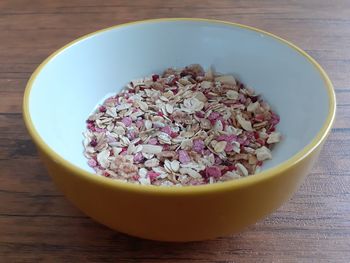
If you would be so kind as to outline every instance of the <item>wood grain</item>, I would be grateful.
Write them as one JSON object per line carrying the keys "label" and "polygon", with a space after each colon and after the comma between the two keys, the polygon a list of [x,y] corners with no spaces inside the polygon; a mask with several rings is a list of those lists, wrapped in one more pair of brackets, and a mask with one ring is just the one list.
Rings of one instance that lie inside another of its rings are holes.
{"label": "wood grain", "polygon": [[[350,2],[346,0],[327,1],[323,0],[297,1],[258,0],[218,1],[170,1],[152,0],[148,1],[48,0],[0,0],[0,7],[0,229],[0,262],[191,262],[349,262],[350,256],[350,74]],[[272,215],[238,235],[202,242],[182,244],[161,243],[137,239],[117,233],[92,221],[67,202],[60,192],[56,190],[41,163],[23,124],[21,113],[21,101],[25,85],[31,73],[43,59],[55,50],[70,41],[87,33],[116,24],[143,19],[161,17],[197,17],[221,19],[258,27],[284,37],[309,52],[327,71],[334,84],[338,101],[337,119],[319,160],[305,182],[292,199]]]}

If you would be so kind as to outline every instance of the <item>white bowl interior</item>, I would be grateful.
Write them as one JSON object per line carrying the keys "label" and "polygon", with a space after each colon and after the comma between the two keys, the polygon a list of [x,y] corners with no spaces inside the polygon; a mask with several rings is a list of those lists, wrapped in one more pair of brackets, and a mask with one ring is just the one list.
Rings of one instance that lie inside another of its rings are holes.
{"label": "white bowl interior", "polygon": [[83,169],[91,171],[83,154],[82,134],[86,126],[85,121],[94,108],[107,94],[116,93],[130,80],[161,72],[167,67],[180,67],[197,62],[206,68],[213,65],[217,71],[224,73],[232,73],[245,84],[252,87],[266,99],[282,119],[277,129],[283,134],[283,141],[274,148],[272,160],[265,163],[264,170],[276,165],[291,157],[312,141],[326,120],[329,108],[328,95],[325,84],[320,73],[310,61],[290,46],[270,36],[248,29],[215,22],[181,20],[179,21],[155,21],[118,27],[93,35],[68,47],[55,56],[45,65],[34,80],[29,99],[29,112],[36,129],[46,144],[66,160]]}

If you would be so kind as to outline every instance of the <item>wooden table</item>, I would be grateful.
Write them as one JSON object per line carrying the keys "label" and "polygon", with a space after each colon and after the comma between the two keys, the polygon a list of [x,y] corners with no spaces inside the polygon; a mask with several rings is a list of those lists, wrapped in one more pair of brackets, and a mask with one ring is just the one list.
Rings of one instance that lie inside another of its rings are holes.
{"label": "wooden table", "polygon": [[[349,0],[267,1],[252,0],[246,1],[157,1],[102,1],[94,0],[82,1],[68,0],[58,1],[0,0],[0,202],[0,262],[9,262],[170,262],[350,262],[350,256],[350,23],[350,4]],[[120,234],[94,222],[76,209],[57,191],[42,164],[23,124],[21,112],[21,102],[25,85],[30,75],[40,62],[52,52],[68,42],[87,33],[117,24],[137,20],[162,17],[194,17],[213,18],[237,22],[261,28],[290,40],[311,54],[327,71],[335,86],[338,100],[337,120],[319,160],[303,185],[291,200],[267,218],[238,235],[219,238],[215,240],[183,244],[164,243],[141,240]]]}

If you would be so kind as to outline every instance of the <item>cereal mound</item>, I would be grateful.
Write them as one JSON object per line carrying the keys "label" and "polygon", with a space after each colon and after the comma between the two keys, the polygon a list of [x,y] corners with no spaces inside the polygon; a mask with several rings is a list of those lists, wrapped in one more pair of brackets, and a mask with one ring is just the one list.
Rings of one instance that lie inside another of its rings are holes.
{"label": "cereal mound", "polygon": [[105,100],[87,120],[87,130],[84,134],[85,155],[88,159],[88,164],[100,175],[110,178],[143,185],[172,186],[199,185],[221,182],[251,175],[257,172],[264,161],[272,158],[271,147],[280,141],[281,135],[274,130],[279,121],[278,115],[273,112],[265,101],[251,89],[239,82],[231,75],[217,75],[210,68],[206,73],[200,65],[194,64],[181,69],[168,68],[161,76],[155,74],[147,78],[131,82],[120,93]]}

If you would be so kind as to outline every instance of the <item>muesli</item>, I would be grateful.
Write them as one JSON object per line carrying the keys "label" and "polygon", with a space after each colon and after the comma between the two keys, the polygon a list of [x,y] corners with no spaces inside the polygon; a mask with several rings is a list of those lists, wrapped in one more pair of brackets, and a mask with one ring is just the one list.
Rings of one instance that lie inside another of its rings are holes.
{"label": "muesli", "polygon": [[88,160],[88,165],[94,169],[97,174],[114,179],[145,185],[170,186],[200,185],[221,182],[251,175],[257,172],[264,161],[272,158],[271,147],[280,141],[281,135],[276,130],[276,126],[279,122],[279,116],[271,110],[270,105],[252,90],[238,81],[231,75],[218,75],[210,69],[206,73],[200,65],[194,64],[181,69],[168,68],[162,75],[155,74],[140,80],[132,81],[119,93],[105,100],[87,120],[87,129],[84,133],[84,153]]}

